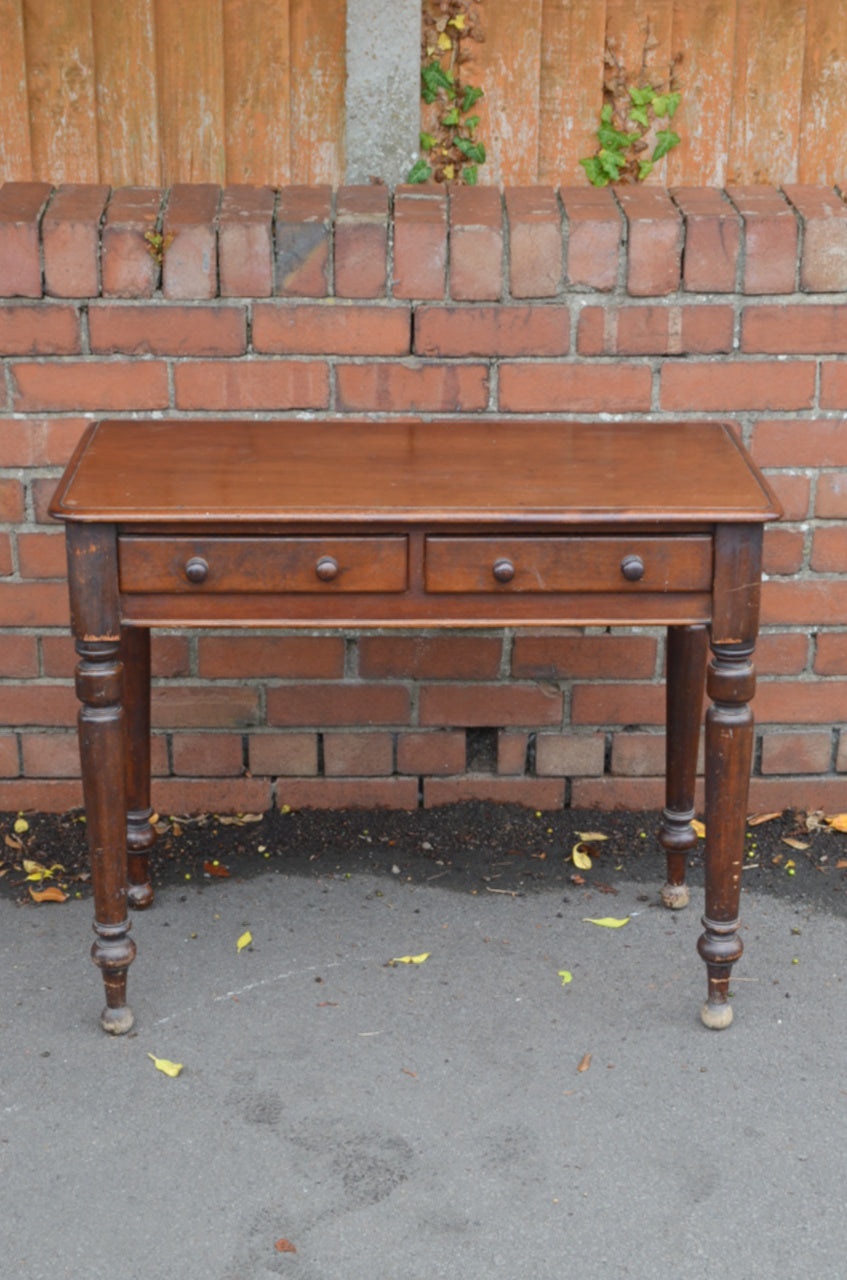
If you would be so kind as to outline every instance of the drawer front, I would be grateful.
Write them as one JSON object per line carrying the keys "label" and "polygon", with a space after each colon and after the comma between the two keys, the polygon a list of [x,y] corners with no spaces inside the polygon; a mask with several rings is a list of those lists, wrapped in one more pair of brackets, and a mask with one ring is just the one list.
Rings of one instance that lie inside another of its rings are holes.
{"label": "drawer front", "polygon": [[712,579],[712,539],[708,535],[619,537],[598,535],[583,537],[556,536],[542,537],[428,537],[426,541],[425,578],[426,591],[433,593],[455,593],[636,592],[700,592],[710,590]]}
{"label": "drawer front", "polygon": [[407,588],[407,541],[404,536],[376,537],[211,537],[207,538],[128,536],[119,539],[119,570],[121,591],[128,593],[316,593],[401,592]]}

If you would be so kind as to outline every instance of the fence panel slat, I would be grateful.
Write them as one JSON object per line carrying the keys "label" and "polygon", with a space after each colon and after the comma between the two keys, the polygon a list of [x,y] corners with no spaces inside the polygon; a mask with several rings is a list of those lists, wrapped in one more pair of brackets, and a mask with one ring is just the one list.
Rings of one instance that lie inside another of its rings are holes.
{"label": "fence panel slat", "polygon": [[538,180],[543,183],[581,183],[585,181],[584,171],[579,165],[579,159],[593,154],[597,146],[596,133],[602,101],[602,73],[605,42],[606,0],[543,0],[540,78],[540,112]]}
{"label": "fence panel slat", "polygon": [[289,51],[289,0],[224,0],[225,117],[226,121],[226,182],[279,185],[289,182],[291,177],[290,124],[291,69]]}
{"label": "fence panel slat", "polygon": [[727,183],[796,182],[805,31],[806,0],[746,0],[739,6],[733,85],[733,99],[727,172]]}
{"label": "fence panel slat", "polygon": [[25,182],[32,177],[32,169],[30,147],[30,120],[27,87],[27,72],[24,41],[22,0],[10,0],[4,19],[4,29],[0,44],[0,145],[0,182],[7,174]]}
{"label": "fence panel slat", "polygon": [[479,136],[487,150],[487,161],[479,172],[482,183],[530,184],[537,181],[538,163],[542,0],[522,0],[521,5],[491,4],[484,7],[482,16],[486,39],[472,50],[473,83],[481,85],[486,92],[475,108],[480,117]]}
{"label": "fence panel slat", "polygon": [[291,82],[291,147],[293,179],[299,183],[337,183],[343,181],[344,99],[346,32],[346,0],[290,0]]}
{"label": "fence panel slat", "polygon": [[25,0],[23,11],[31,126],[31,150],[33,175],[56,182],[97,182],[99,178],[94,70],[94,56],[90,0],[66,0],[57,5],[54,0]]}
{"label": "fence panel slat", "polygon": [[681,93],[680,106],[672,125],[681,138],[681,145],[669,154],[667,161],[668,185],[722,185],[726,174],[726,159],[729,142],[737,0],[712,0],[705,6],[701,0],[675,0],[671,46],[674,55],[682,51],[683,57],[677,72]]}
{"label": "fence panel slat", "polygon": [[[0,180],[106,181],[116,185],[197,181],[279,183],[343,183],[347,0],[77,0],[6,0],[0,51]],[[602,91],[604,45],[607,36],[632,74],[640,70],[648,19],[651,31],[650,71],[663,78],[673,55],[684,54],[677,73],[683,99],[674,125],[684,141],[650,175],[649,182],[674,185],[803,181],[833,185],[843,180],[843,138],[847,129],[847,3],[836,0],[522,0],[484,0],[481,9],[487,40],[474,48],[465,78],[484,87],[479,134],[490,157],[478,175],[483,183],[585,182],[579,159],[594,152]]]}
{"label": "fence panel slat", "polygon": [[805,183],[841,183],[844,166],[844,139],[847,132],[847,5],[829,0],[807,0],[807,18],[799,149],[799,181]]}
{"label": "fence panel slat", "polygon": [[99,167],[103,180],[115,185],[158,185],[161,179],[154,12],[152,0],[134,0],[134,4],[126,4],[125,0],[92,0],[93,31],[95,56]]}
{"label": "fence panel slat", "polygon": [[156,29],[160,132],[162,149],[162,181],[167,185],[176,182],[224,182],[225,176],[222,12],[219,5],[210,5],[207,0],[156,0]]}

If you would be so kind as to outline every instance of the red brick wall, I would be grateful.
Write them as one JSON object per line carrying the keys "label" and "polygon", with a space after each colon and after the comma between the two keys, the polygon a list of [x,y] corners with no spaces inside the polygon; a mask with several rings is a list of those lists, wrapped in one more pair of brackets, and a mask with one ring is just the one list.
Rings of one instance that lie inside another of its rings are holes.
{"label": "red brick wall", "polygon": [[[588,188],[460,189],[448,199],[445,190],[365,188],[174,188],[169,192],[6,184],[0,204],[0,809],[61,808],[79,801],[62,535],[44,514],[54,483],[86,421],[101,414],[224,415],[574,415],[586,419],[720,416],[734,422],[786,505],[787,519],[768,533],[752,807],[847,807],[847,369],[847,209],[832,191],[813,187],[597,191]],[[432,805],[474,795],[541,806],[660,805],[663,634],[589,631],[550,635],[511,633],[320,636],[286,633],[159,635],[154,639],[155,805],[165,810],[259,810],[271,805]],[[165,247],[161,271],[147,233]]]}

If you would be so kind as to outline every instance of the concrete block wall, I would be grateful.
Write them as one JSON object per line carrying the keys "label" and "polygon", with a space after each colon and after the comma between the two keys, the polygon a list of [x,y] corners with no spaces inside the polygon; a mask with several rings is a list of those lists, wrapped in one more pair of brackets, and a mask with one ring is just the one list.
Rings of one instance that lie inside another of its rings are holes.
{"label": "concrete block wall", "polygon": [[[783,500],[787,519],[767,533],[752,808],[847,809],[847,208],[831,189],[799,186],[714,189],[444,188],[175,186],[170,191],[7,183],[0,198],[0,810],[62,809],[80,802],[62,533],[45,515],[52,489],[86,422],[101,416],[273,418],[509,415],[607,420],[720,418],[732,422]],[[661,805],[664,635],[658,630],[303,635],[281,628],[270,633],[154,633],[154,804],[165,812],[255,810],[270,806],[435,805],[470,797],[515,801],[536,807]]]}

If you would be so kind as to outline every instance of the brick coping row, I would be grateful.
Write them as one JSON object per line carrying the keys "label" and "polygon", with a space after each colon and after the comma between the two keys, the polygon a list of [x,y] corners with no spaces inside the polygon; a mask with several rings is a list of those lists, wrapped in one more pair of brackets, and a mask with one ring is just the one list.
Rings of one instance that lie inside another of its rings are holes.
{"label": "brick coping row", "polygon": [[652,187],[459,187],[312,186],[264,187],[178,184],[168,189],[9,181],[0,190],[0,297],[209,299],[227,297],[448,299],[475,302],[557,298],[569,291],[621,292],[634,297],[663,297],[676,292],[752,295],[847,291],[847,207],[836,190],[810,185],[658,188]]}

